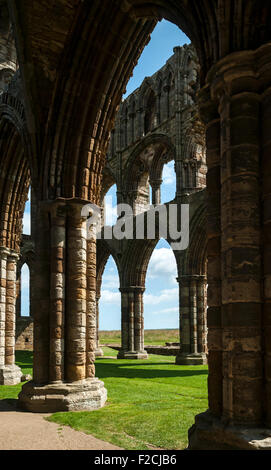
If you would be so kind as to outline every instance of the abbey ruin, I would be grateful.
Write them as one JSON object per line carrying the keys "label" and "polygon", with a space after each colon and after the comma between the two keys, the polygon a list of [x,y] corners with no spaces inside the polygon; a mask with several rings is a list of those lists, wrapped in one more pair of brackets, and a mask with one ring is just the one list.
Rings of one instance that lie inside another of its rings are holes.
{"label": "abbey ruin", "polygon": [[[180,311],[180,348],[176,364],[208,364],[208,411],[197,416],[189,434],[189,449],[226,449],[271,448],[270,298],[271,294],[270,229],[270,134],[269,130],[271,85],[271,6],[269,1],[186,0],[116,0],[24,2],[20,0],[0,0],[0,200],[1,208],[0,231],[0,385],[20,383],[22,372],[15,362],[16,327],[18,342],[25,347],[33,332],[33,380],[24,384],[18,398],[19,406],[26,411],[43,412],[98,409],[106,403],[107,391],[95,373],[95,354],[99,354],[98,329],[99,301],[103,271],[109,255],[113,256],[119,272],[121,299],[122,337],[119,357],[144,359],[144,294],[146,269],[160,235],[156,230],[154,239],[104,240],[89,236],[83,208],[90,203],[104,209],[104,197],[112,185],[116,184],[118,202],[132,206],[134,221],[147,216],[152,207],[159,207],[163,166],[174,160],[176,186],[175,205],[190,204],[190,237],[188,250],[174,251],[178,272]],[[156,24],[162,17],[178,25],[191,40],[191,44],[175,48],[172,56],[163,67],[122,102],[122,96],[136,63]],[[20,313],[20,273],[23,263],[28,263],[31,275],[31,318],[24,325]],[[22,219],[30,185],[32,194],[32,237],[22,235]]]}
{"label": "abbey ruin", "polygon": [[[160,204],[160,190],[163,167],[170,160],[174,161],[177,182],[175,202],[180,206],[183,202],[190,205],[190,242],[187,250],[176,250],[175,255],[178,268],[178,280],[180,287],[180,328],[181,348],[177,358],[178,364],[195,364],[206,363],[206,262],[205,201],[206,172],[204,128],[199,119],[195,98],[199,87],[199,65],[193,46],[175,47],[174,53],[165,66],[151,77],[145,79],[141,87],[123,101],[116,118],[116,125],[111,134],[101,185],[100,207],[104,209],[104,197],[110,186],[117,184],[118,204],[129,204],[132,208],[135,217],[144,212],[145,219],[151,204],[155,206]],[[122,347],[119,357],[143,359],[147,357],[144,347],[144,300],[145,278],[149,260],[159,238],[149,239],[143,240],[97,240],[96,313],[98,339],[99,303],[103,271],[109,255],[112,255],[119,269],[120,285],[122,300]],[[33,275],[35,251],[33,237],[23,235],[20,260],[17,265],[17,322],[16,349],[33,348],[33,319],[20,317],[20,271],[24,262],[28,265],[32,274],[30,285],[33,292]],[[35,202],[32,194],[31,228],[35,230]],[[97,343],[96,355],[102,355],[101,349]],[[150,186],[152,190],[152,200],[150,200]]]}

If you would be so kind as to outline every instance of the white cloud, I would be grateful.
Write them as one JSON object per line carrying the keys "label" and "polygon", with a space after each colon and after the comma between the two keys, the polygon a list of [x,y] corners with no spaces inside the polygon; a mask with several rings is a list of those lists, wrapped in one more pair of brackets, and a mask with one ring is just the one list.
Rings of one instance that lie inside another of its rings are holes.
{"label": "white cloud", "polygon": [[176,184],[176,175],[174,169],[174,164],[172,164],[172,162],[169,163],[165,165],[164,166],[162,176],[163,184],[168,185],[173,185],[175,182]]}
{"label": "white cloud", "polygon": [[31,217],[29,212],[25,212],[24,214],[23,221],[23,233],[27,235],[30,235],[31,233]]}
{"label": "white cloud", "polygon": [[101,295],[101,302],[103,303],[107,303],[116,304],[120,303],[120,292],[113,292],[109,290],[105,289],[103,289]]}
{"label": "white cloud", "polygon": [[168,308],[157,311],[155,311],[155,314],[163,314],[172,313],[176,314],[174,313],[179,313],[179,308],[177,307],[171,307],[173,308]]}
{"label": "white cloud", "polygon": [[178,303],[179,295],[179,290],[177,286],[176,288],[170,289],[165,289],[161,291],[158,295],[150,294],[146,293],[144,296],[144,304],[147,305],[156,305],[167,302],[171,302]]}
{"label": "white cloud", "polygon": [[29,288],[29,278],[30,274],[29,273],[29,269],[27,265],[28,264],[24,264],[21,271],[21,287],[22,295],[26,295],[27,292]]}
{"label": "white cloud", "polygon": [[111,226],[115,224],[117,219],[117,208],[116,204],[114,207],[113,203],[113,199],[111,195],[107,195],[105,198],[105,221],[106,225],[110,225]]}
{"label": "white cloud", "polygon": [[171,283],[175,284],[177,275],[177,267],[175,257],[172,250],[169,248],[162,248],[158,249],[155,249],[150,260],[147,273],[149,279],[156,279],[164,277],[168,280],[169,278]]}
{"label": "white cloud", "polygon": [[[102,278],[102,288],[106,290],[117,289],[119,288],[119,278],[117,273],[115,274],[113,274],[105,273]],[[114,270],[115,269],[111,270],[114,271]]]}

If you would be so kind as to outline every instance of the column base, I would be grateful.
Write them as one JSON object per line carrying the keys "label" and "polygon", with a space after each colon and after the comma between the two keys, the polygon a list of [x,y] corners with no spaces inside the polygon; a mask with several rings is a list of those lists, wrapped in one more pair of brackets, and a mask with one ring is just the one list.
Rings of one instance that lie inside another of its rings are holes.
{"label": "column base", "polygon": [[148,355],[146,351],[126,351],[120,350],[117,356],[117,359],[134,359],[139,360],[148,359]]}
{"label": "column base", "polygon": [[96,349],[95,352],[95,357],[100,357],[104,356],[104,354],[102,348],[100,348],[100,347]]}
{"label": "column base", "polygon": [[206,365],[207,363],[207,357],[205,353],[197,353],[193,354],[189,353],[181,353],[176,356],[176,360],[175,363],[179,365]]}
{"label": "column base", "polygon": [[84,380],[71,383],[66,383],[62,382],[43,385],[35,385],[33,381],[28,382],[24,384],[18,398],[19,400],[18,407],[26,411],[51,413],[61,411],[69,411],[92,410],[98,409],[104,406],[107,398],[107,391],[104,387],[104,383],[97,378],[90,378]]}
{"label": "column base", "polygon": [[227,425],[222,423],[220,419],[213,417],[209,411],[204,412],[195,417],[195,423],[188,431],[189,442],[188,449],[191,450],[271,450],[271,429],[263,428],[253,428],[237,425]]}
{"label": "column base", "polygon": [[21,370],[17,365],[13,364],[14,365],[9,365],[1,366],[0,369],[0,385],[15,385],[21,382],[21,379],[23,375]]}

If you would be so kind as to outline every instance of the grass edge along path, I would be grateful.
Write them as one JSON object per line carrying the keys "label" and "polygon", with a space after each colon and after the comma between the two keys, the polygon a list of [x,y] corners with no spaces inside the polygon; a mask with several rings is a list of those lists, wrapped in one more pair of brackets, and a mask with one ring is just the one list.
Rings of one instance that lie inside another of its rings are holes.
{"label": "grass edge along path", "polygon": [[[96,376],[103,380],[108,392],[108,399],[105,407],[94,411],[55,413],[47,419],[56,423],[70,426],[74,429],[91,434],[98,438],[128,450],[170,449],[174,450],[186,448],[187,444],[188,430],[194,422],[195,415],[206,410],[208,406],[207,397],[207,366],[177,366],[174,362],[175,358],[168,356],[151,355],[148,360],[143,361],[131,360],[119,360],[103,358],[98,358],[96,362]],[[109,356],[113,356],[118,352],[105,348],[104,353]]]}
{"label": "grass edge along path", "polygon": [[[56,413],[45,418],[61,425],[66,425],[128,450],[171,449],[184,449],[187,445],[188,430],[194,422],[194,416],[207,409],[207,366],[179,366],[174,364],[174,357],[166,356],[150,355],[149,359],[144,361],[130,360],[117,360],[111,358],[116,356],[117,352],[109,348],[104,348],[105,357],[96,360],[96,376],[103,380],[108,392],[108,399],[106,405],[101,409],[94,411]],[[16,351],[16,362],[22,369],[23,373],[32,373],[32,361],[33,353],[29,351]],[[22,384],[0,387],[0,399],[15,401],[21,389]]]}

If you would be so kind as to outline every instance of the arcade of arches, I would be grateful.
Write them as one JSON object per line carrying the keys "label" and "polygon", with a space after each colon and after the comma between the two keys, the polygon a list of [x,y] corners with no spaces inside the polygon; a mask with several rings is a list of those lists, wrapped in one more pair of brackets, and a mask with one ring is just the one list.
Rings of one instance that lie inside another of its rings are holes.
{"label": "arcade of arches", "polygon": [[[189,431],[189,449],[271,448],[271,260],[270,256],[271,194],[270,140],[271,108],[271,6],[269,0],[170,0],[95,0],[91,2],[74,0],[46,1],[0,0],[0,205],[0,284],[0,384],[20,382],[21,372],[14,362],[16,306],[21,258],[23,212],[30,182],[34,198],[35,226],[26,261],[32,273],[31,309],[34,317],[34,355],[33,380],[25,384],[19,396],[20,407],[32,411],[58,411],[99,408],[105,404],[107,393],[103,384],[95,375],[95,352],[97,345],[97,302],[102,271],[109,253],[113,255],[119,270],[122,301],[122,357],[144,354],[142,297],[147,264],[158,239],[111,241],[88,239],[82,208],[89,202],[102,206],[104,196],[112,184],[116,183],[118,201],[132,204],[135,217],[147,217],[150,186],[153,205],[159,205],[162,168],[167,161],[174,160],[176,175],[176,204],[190,203],[190,249],[175,254],[178,268],[181,311],[181,361],[197,355],[204,361],[206,329],[205,286],[208,282],[207,336],[209,409],[195,418],[195,423]],[[178,24],[194,45],[175,49],[173,59],[121,104],[121,98],[134,67],[158,20],[164,18]]]}

